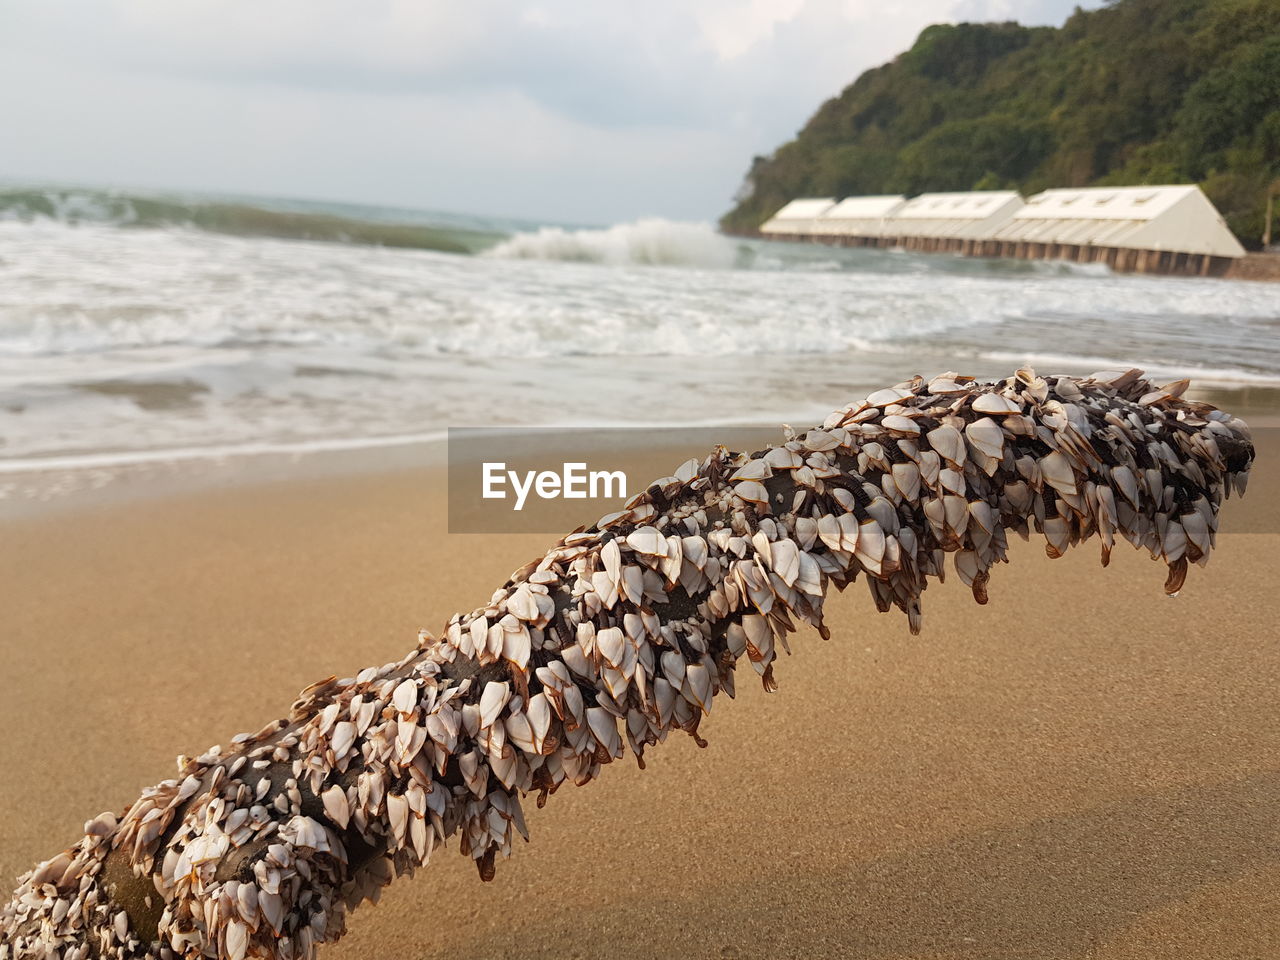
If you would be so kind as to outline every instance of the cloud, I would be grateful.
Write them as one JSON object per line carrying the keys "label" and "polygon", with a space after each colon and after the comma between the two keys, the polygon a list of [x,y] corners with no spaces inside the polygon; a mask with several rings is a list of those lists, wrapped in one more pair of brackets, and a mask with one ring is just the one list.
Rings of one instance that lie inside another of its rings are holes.
{"label": "cloud", "polygon": [[834,95],[865,69],[900,53],[929,22],[965,19],[1062,20],[1074,4],[1055,0],[652,0],[645,4],[551,0],[495,0],[465,5],[437,0],[12,0],[0,6],[0,128],[7,132],[0,175],[285,194],[594,222],[651,214],[708,218],[723,210],[752,156],[788,140],[825,98]]}
{"label": "cloud", "polygon": [[694,9],[695,20],[720,60],[731,60],[743,55],[772,34],[776,25],[794,20],[804,10],[804,0],[751,0],[745,3],[732,2],[708,2]]}

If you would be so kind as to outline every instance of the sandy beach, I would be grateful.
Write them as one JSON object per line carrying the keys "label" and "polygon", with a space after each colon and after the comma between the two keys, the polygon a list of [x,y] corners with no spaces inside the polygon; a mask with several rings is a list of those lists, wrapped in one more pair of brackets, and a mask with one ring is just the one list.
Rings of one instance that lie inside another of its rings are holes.
{"label": "sandy beach", "polygon": [[[703,726],[707,749],[680,734],[650,753],[647,770],[617,761],[597,785],[563,789],[529,817],[532,836],[486,885],[452,844],[415,878],[394,883],[378,907],[361,907],[331,958],[855,957],[860,958],[1264,957],[1280,949],[1280,727],[1274,722],[1280,659],[1275,643],[1276,458],[1264,441],[1248,498],[1227,504],[1228,529],[1207,569],[1194,569],[1179,599],[1163,598],[1163,568],[1125,546],[1104,571],[1092,545],[1050,562],[1038,542],[1016,544],[1011,565],[994,573],[990,605],[980,608],[956,580],[927,591],[925,634],[913,638],[899,614],[878,615],[861,584],[831,601],[832,642],[802,633],[776,670],[781,690],[766,696],[748,672]],[[10,878],[76,839],[86,817],[130,804],[140,789],[172,774],[176,754],[191,754],[280,715],[305,683],[401,656],[422,626],[437,630],[452,612],[481,604],[514,567],[544,550],[548,536],[448,535],[443,470],[402,468],[234,485],[8,519],[0,549],[6,671],[0,750],[0,876]]]}
{"label": "sandy beach", "polygon": [[872,0],[610,4],[393,2],[188,3],[0,1],[0,960],[1280,960],[1280,0]]}

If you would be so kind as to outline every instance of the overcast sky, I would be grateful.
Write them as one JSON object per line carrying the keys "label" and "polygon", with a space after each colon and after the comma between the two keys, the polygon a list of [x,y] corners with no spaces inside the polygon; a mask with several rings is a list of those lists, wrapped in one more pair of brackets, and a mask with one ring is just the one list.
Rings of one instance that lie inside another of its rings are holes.
{"label": "overcast sky", "polygon": [[726,209],[754,153],[767,153],[792,136],[823,100],[837,93],[862,71],[903,51],[926,24],[943,21],[1015,19],[1028,24],[1060,24],[1078,0],[440,0],[0,0],[0,178],[319,198],[583,223],[616,222],[649,215],[712,220]]}

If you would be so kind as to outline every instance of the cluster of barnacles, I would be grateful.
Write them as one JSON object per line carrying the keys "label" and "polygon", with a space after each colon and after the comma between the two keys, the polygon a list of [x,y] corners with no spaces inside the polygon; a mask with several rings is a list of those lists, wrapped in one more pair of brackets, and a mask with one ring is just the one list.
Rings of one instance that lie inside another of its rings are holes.
{"label": "cluster of barnacles", "polygon": [[304,690],[288,717],[179,765],[179,777],[149,789],[121,818],[107,813],[88,823],[82,842],[29,872],[0,916],[0,960],[34,957],[226,957],[307,958],[344,932],[346,912],[400,875],[427,863],[435,847],[453,835],[487,881],[517,835],[528,838],[521,798],[536,793],[538,806],[565,782],[583,786],[630,751],[643,768],[644,749],[679,729],[695,737],[718,692],[734,693],[735,668],[744,659],[770,690],[776,656],[800,621],[828,635],[821,613],[828,586],[845,587],[863,573],[879,610],[900,607],[918,632],[927,579],[944,577],[946,556],[979,602],[985,602],[990,569],[1007,558],[1007,532],[1043,534],[1050,557],[1096,534],[1106,561],[1117,534],[1167,562],[1166,591],[1177,592],[1190,562],[1205,562],[1213,545],[1223,498],[1243,490],[1253,453],[1246,425],[1212,407],[1181,399],[1185,381],[1156,389],[1135,370],[1078,380],[1020,371],[992,385],[954,374],[910,380],[835,412],[821,425],[752,455],[718,448],[703,461],[688,463],[591,527],[571,534],[515,574],[482,608],[451,620],[439,641],[426,634],[407,657],[342,680],[329,678]]}

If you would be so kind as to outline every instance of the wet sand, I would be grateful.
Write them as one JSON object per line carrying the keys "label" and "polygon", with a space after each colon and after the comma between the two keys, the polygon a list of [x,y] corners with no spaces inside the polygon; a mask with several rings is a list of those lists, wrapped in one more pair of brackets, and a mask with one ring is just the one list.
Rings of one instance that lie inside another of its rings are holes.
{"label": "wet sand", "polygon": [[[878,615],[861,584],[830,600],[831,643],[804,632],[776,668],[781,690],[765,696],[751,674],[740,674],[737,701],[719,700],[704,727],[706,750],[679,734],[650,752],[647,771],[622,760],[589,788],[565,788],[528,816],[533,838],[484,885],[451,843],[415,878],[394,883],[378,907],[362,907],[328,958],[618,958],[661,957],[1041,958],[1262,957],[1280,953],[1280,665],[1276,560],[1280,553],[1274,451],[1266,448],[1247,498],[1227,533],[1207,569],[1194,568],[1179,599],[1162,597],[1163,568],[1124,546],[1104,571],[1092,545],[1050,562],[1038,543],[1015,543],[1011,565],[994,572],[990,605],[980,608],[957,580],[927,592],[925,634],[912,638],[900,614]],[[193,753],[280,715],[305,683],[397,657],[414,644],[416,631],[483,602],[511,570],[546,547],[548,536],[449,536],[445,531],[443,470],[403,469],[208,490],[5,521],[0,547],[5,677],[0,705],[0,877],[10,878],[74,840],[89,815],[130,804],[140,789],[172,774],[177,753]]]}

